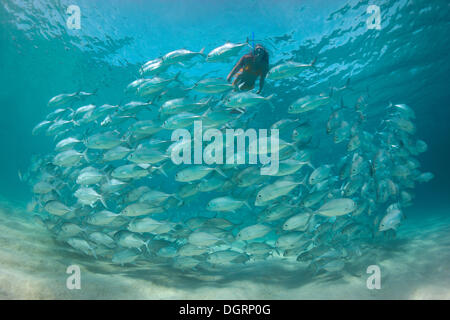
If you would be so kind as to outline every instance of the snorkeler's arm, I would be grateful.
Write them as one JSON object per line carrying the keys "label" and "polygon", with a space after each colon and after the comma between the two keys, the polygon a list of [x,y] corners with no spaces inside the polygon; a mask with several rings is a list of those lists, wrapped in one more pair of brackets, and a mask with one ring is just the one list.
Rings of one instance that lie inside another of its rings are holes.
{"label": "snorkeler's arm", "polygon": [[263,71],[265,72],[261,73],[259,84],[259,90],[257,92],[258,94],[261,93],[262,90],[265,82],[265,78],[267,74],[267,71]]}
{"label": "snorkeler's arm", "polygon": [[238,70],[243,67],[245,59],[245,56],[243,56],[236,64],[227,77],[227,81],[230,81],[231,79]]}

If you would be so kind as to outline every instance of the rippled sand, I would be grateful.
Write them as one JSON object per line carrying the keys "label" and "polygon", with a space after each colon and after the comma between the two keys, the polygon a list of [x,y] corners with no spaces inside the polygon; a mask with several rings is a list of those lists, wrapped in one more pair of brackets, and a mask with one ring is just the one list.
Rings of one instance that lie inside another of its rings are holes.
{"label": "rippled sand", "polygon": [[[448,271],[450,264],[450,219],[441,212],[423,219],[409,218],[400,229],[396,239],[379,245],[363,256],[359,264],[348,268],[342,275],[323,274],[313,278],[304,264],[296,262],[276,261],[250,265],[240,265],[225,273],[212,270],[201,272],[183,272],[159,265],[143,265],[124,267],[117,266],[75,253],[65,246],[55,242],[45,228],[31,222],[20,205],[3,202],[0,206],[0,299],[450,299],[450,278]],[[366,286],[366,267],[372,264],[379,264],[382,273],[380,290],[369,290]],[[74,263],[81,268],[81,290],[66,289],[66,268]]]}

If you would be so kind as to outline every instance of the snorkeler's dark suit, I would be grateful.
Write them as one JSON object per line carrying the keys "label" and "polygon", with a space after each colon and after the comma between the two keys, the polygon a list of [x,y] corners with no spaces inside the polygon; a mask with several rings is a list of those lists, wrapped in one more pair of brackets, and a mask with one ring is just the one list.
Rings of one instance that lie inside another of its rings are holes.
{"label": "snorkeler's dark suit", "polygon": [[260,76],[259,84],[259,88],[258,93],[260,93],[264,85],[264,80],[269,70],[269,57],[267,51],[260,45],[256,45],[254,52],[244,55],[234,67],[229,74],[226,81],[230,81],[232,77],[236,74],[236,77],[232,84],[239,89],[237,90],[245,91],[253,89],[256,79]]}

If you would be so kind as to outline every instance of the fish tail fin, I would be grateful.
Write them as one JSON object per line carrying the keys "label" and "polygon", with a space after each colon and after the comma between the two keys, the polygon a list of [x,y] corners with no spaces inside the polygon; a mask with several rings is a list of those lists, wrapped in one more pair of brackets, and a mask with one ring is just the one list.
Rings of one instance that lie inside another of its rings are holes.
{"label": "fish tail fin", "polygon": [[265,99],[269,104],[271,107],[272,112],[275,111],[276,107],[275,109],[275,106],[272,101],[273,101],[273,99],[275,96],[275,94],[272,94],[265,98]]}
{"label": "fish tail fin", "polygon": [[389,105],[385,108],[388,109],[389,109],[393,107],[393,103],[390,101],[389,100]]}
{"label": "fish tail fin", "polygon": [[[274,251],[276,251],[279,256],[285,256],[283,255],[285,254],[282,255],[280,252],[278,247],[274,247]],[[273,251],[271,251],[270,255],[273,256]]]}
{"label": "fish tail fin", "polygon": [[250,210],[252,210],[252,209],[250,205],[247,200],[243,200],[244,205]]}
{"label": "fish tail fin", "polygon": [[287,145],[291,146],[295,151],[297,153],[301,151],[296,142],[295,141],[293,142],[287,143]]}
{"label": "fish tail fin", "polygon": [[207,56],[204,54],[205,47],[204,47],[200,50],[199,54],[203,56]]}
{"label": "fish tail fin", "polygon": [[82,153],[83,157],[88,164],[90,161],[87,154],[89,149],[87,147],[86,150]]}
{"label": "fish tail fin", "polygon": [[349,77],[346,82],[345,87],[344,85],[344,89],[347,89],[353,91],[355,90],[351,87],[350,80],[351,82],[351,77]]}
{"label": "fish tail fin", "polygon": [[108,207],[102,195],[100,198],[100,201],[105,208],[107,209]]}
{"label": "fish tail fin", "polygon": [[338,189],[340,193],[340,194],[342,198],[345,194],[345,187],[347,182],[344,181],[339,189]]}
{"label": "fish tail fin", "polygon": [[207,107],[209,108],[201,115],[201,118],[203,118],[207,116],[208,114],[212,112],[212,108],[211,107]]}
{"label": "fish tail fin", "polygon": [[60,191],[59,190],[55,188],[54,190],[57,195],[61,198],[62,196]]}
{"label": "fish tail fin", "polygon": [[155,167],[156,171],[157,170],[163,175],[167,178],[168,176],[164,169],[164,165],[165,166],[167,162],[165,162],[165,163],[159,166],[160,167]]}
{"label": "fish tail fin", "polygon": [[271,100],[275,95],[276,94],[272,94],[268,96],[264,99],[268,100]]}
{"label": "fish tail fin", "polygon": [[148,253],[150,254],[149,244],[151,240],[150,238],[149,240],[145,241],[144,244],[146,248]]}
{"label": "fish tail fin", "polygon": [[329,98],[332,98],[334,93],[334,88],[332,87],[331,86],[329,94]]}
{"label": "fish tail fin", "polygon": [[224,172],[220,169],[217,167],[213,169],[222,176],[228,179],[228,175],[227,177]]}
{"label": "fish tail fin", "polygon": [[181,73],[181,71],[179,71],[175,76],[173,79],[175,81],[181,84],[183,84],[181,80],[180,81],[179,77]]}
{"label": "fish tail fin", "polygon": [[209,105],[209,104],[213,98],[211,95],[205,102],[205,105]]}
{"label": "fish tail fin", "polygon": [[308,179],[308,175],[305,175],[303,179],[299,184],[301,185],[305,185],[306,187]]}
{"label": "fish tail fin", "polygon": [[315,71],[317,72],[318,70],[316,65],[317,59],[317,57],[316,57],[310,62],[309,67],[310,67]]}
{"label": "fish tail fin", "polygon": [[313,164],[309,161],[308,160],[307,164],[311,169],[315,170],[316,169]]}
{"label": "fish tail fin", "polygon": [[[161,98],[161,94],[158,94],[153,97],[146,103],[148,103],[147,107],[151,106],[152,105],[156,105],[156,102]],[[180,74],[181,74],[181,71],[180,71],[175,75],[174,80],[181,83],[178,79]],[[152,111],[150,108],[149,111]]]}
{"label": "fish tail fin", "polygon": [[95,259],[99,259],[98,258],[94,249],[92,248],[90,248],[91,251]]}
{"label": "fish tail fin", "polygon": [[316,264],[318,263],[314,261],[312,262],[311,262],[310,266],[314,273],[314,275],[316,275],[320,272],[321,268],[322,267],[320,267]]}
{"label": "fish tail fin", "polygon": [[176,194],[172,194],[172,197],[177,200],[178,200],[178,204],[176,205],[181,206],[185,203],[184,202],[183,199]]}

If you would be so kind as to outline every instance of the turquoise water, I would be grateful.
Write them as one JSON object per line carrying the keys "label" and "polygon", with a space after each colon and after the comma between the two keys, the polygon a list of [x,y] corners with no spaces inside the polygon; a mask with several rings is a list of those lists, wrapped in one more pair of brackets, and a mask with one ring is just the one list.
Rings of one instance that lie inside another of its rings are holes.
{"label": "turquoise water", "polygon": [[[209,277],[203,285],[185,280],[182,290],[169,278],[178,272],[167,268],[157,280],[139,267],[120,268],[74,253],[63,243],[53,243],[51,233],[34,226],[23,209],[32,197],[29,185],[19,180],[17,171],[26,172],[32,155],[47,154],[53,152],[54,142],[50,137],[31,134],[31,129],[51,111],[46,105],[50,98],[60,93],[83,91],[98,93],[90,102],[101,104],[122,104],[124,97],[123,89],[139,76],[139,68],[145,62],[180,48],[209,51],[228,41],[243,42],[252,35],[269,49],[271,65],[290,60],[307,63],[317,57],[316,69],[307,69],[297,77],[281,81],[267,81],[262,95],[276,94],[275,111],[265,104],[253,120],[256,127],[267,128],[277,120],[289,117],[286,107],[300,96],[328,92],[330,87],[343,87],[349,77],[352,89],[345,92],[343,98],[346,105],[353,106],[361,95],[369,95],[365,112],[371,132],[378,130],[378,123],[390,102],[408,104],[415,112],[416,137],[426,141],[429,150],[418,157],[422,171],[434,172],[435,178],[425,184],[416,184],[414,191],[414,204],[404,209],[407,218],[399,229],[393,245],[380,240],[386,247],[371,250],[383,257],[391,279],[396,277],[395,259],[400,259],[412,275],[418,272],[413,263],[422,253],[420,246],[430,254],[430,265],[417,267],[422,271],[433,267],[437,275],[444,275],[449,259],[431,254],[429,247],[448,252],[448,216],[450,184],[448,129],[449,36],[450,8],[447,1],[234,1],[38,1],[30,2],[5,0],[0,6],[1,68],[0,84],[1,127],[0,192],[2,199],[2,220],[19,219],[20,223],[4,223],[3,242],[8,257],[0,270],[7,274],[32,257],[28,268],[8,281],[3,276],[0,291],[9,298],[26,297],[51,298],[57,296],[58,288],[34,292],[16,284],[25,279],[33,286],[45,286],[52,277],[42,273],[40,261],[46,257],[61,264],[53,272],[64,272],[65,266],[75,261],[87,269],[92,283],[100,284],[82,292],[89,298],[103,297],[97,290],[108,274],[121,276],[120,285],[115,286],[113,292],[138,286],[136,280],[142,278],[141,283],[154,284],[153,289],[141,293],[143,298],[168,298],[185,297],[190,288],[195,288],[198,298],[227,298],[232,291],[246,286],[253,289],[239,297],[306,298],[300,292],[313,292],[312,296],[320,298],[321,281],[305,276],[288,290],[289,278],[296,278],[296,268],[287,264],[276,266],[240,267],[219,279],[215,273],[192,273],[192,277]],[[380,294],[371,295],[364,286],[365,277],[360,270],[347,278],[327,282],[337,293],[322,298],[339,298],[343,288],[350,298],[413,298],[448,297],[448,279],[429,278],[426,274],[409,284],[408,294],[401,293],[402,284],[388,283]],[[316,127],[317,163],[331,162],[333,152],[345,154],[345,146],[333,144],[325,135],[325,125],[330,112],[315,112],[306,116]],[[235,61],[218,64],[198,64],[182,70],[183,81],[193,82],[207,72],[225,78]],[[68,30],[66,9],[73,3],[81,8],[81,30]],[[366,21],[370,15],[365,11],[370,4],[378,5],[381,13],[380,29],[368,29]],[[281,285],[263,281],[265,287],[251,287],[260,280],[255,274],[268,274],[275,270],[280,276]],[[26,244],[36,233],[43,246],[29,254],[25,245],[16,244],[19,233]],[[118,291],[116,295],[108,293],[107,298],[122,297]],[[279,295],[280,291],[294,294]]]}

